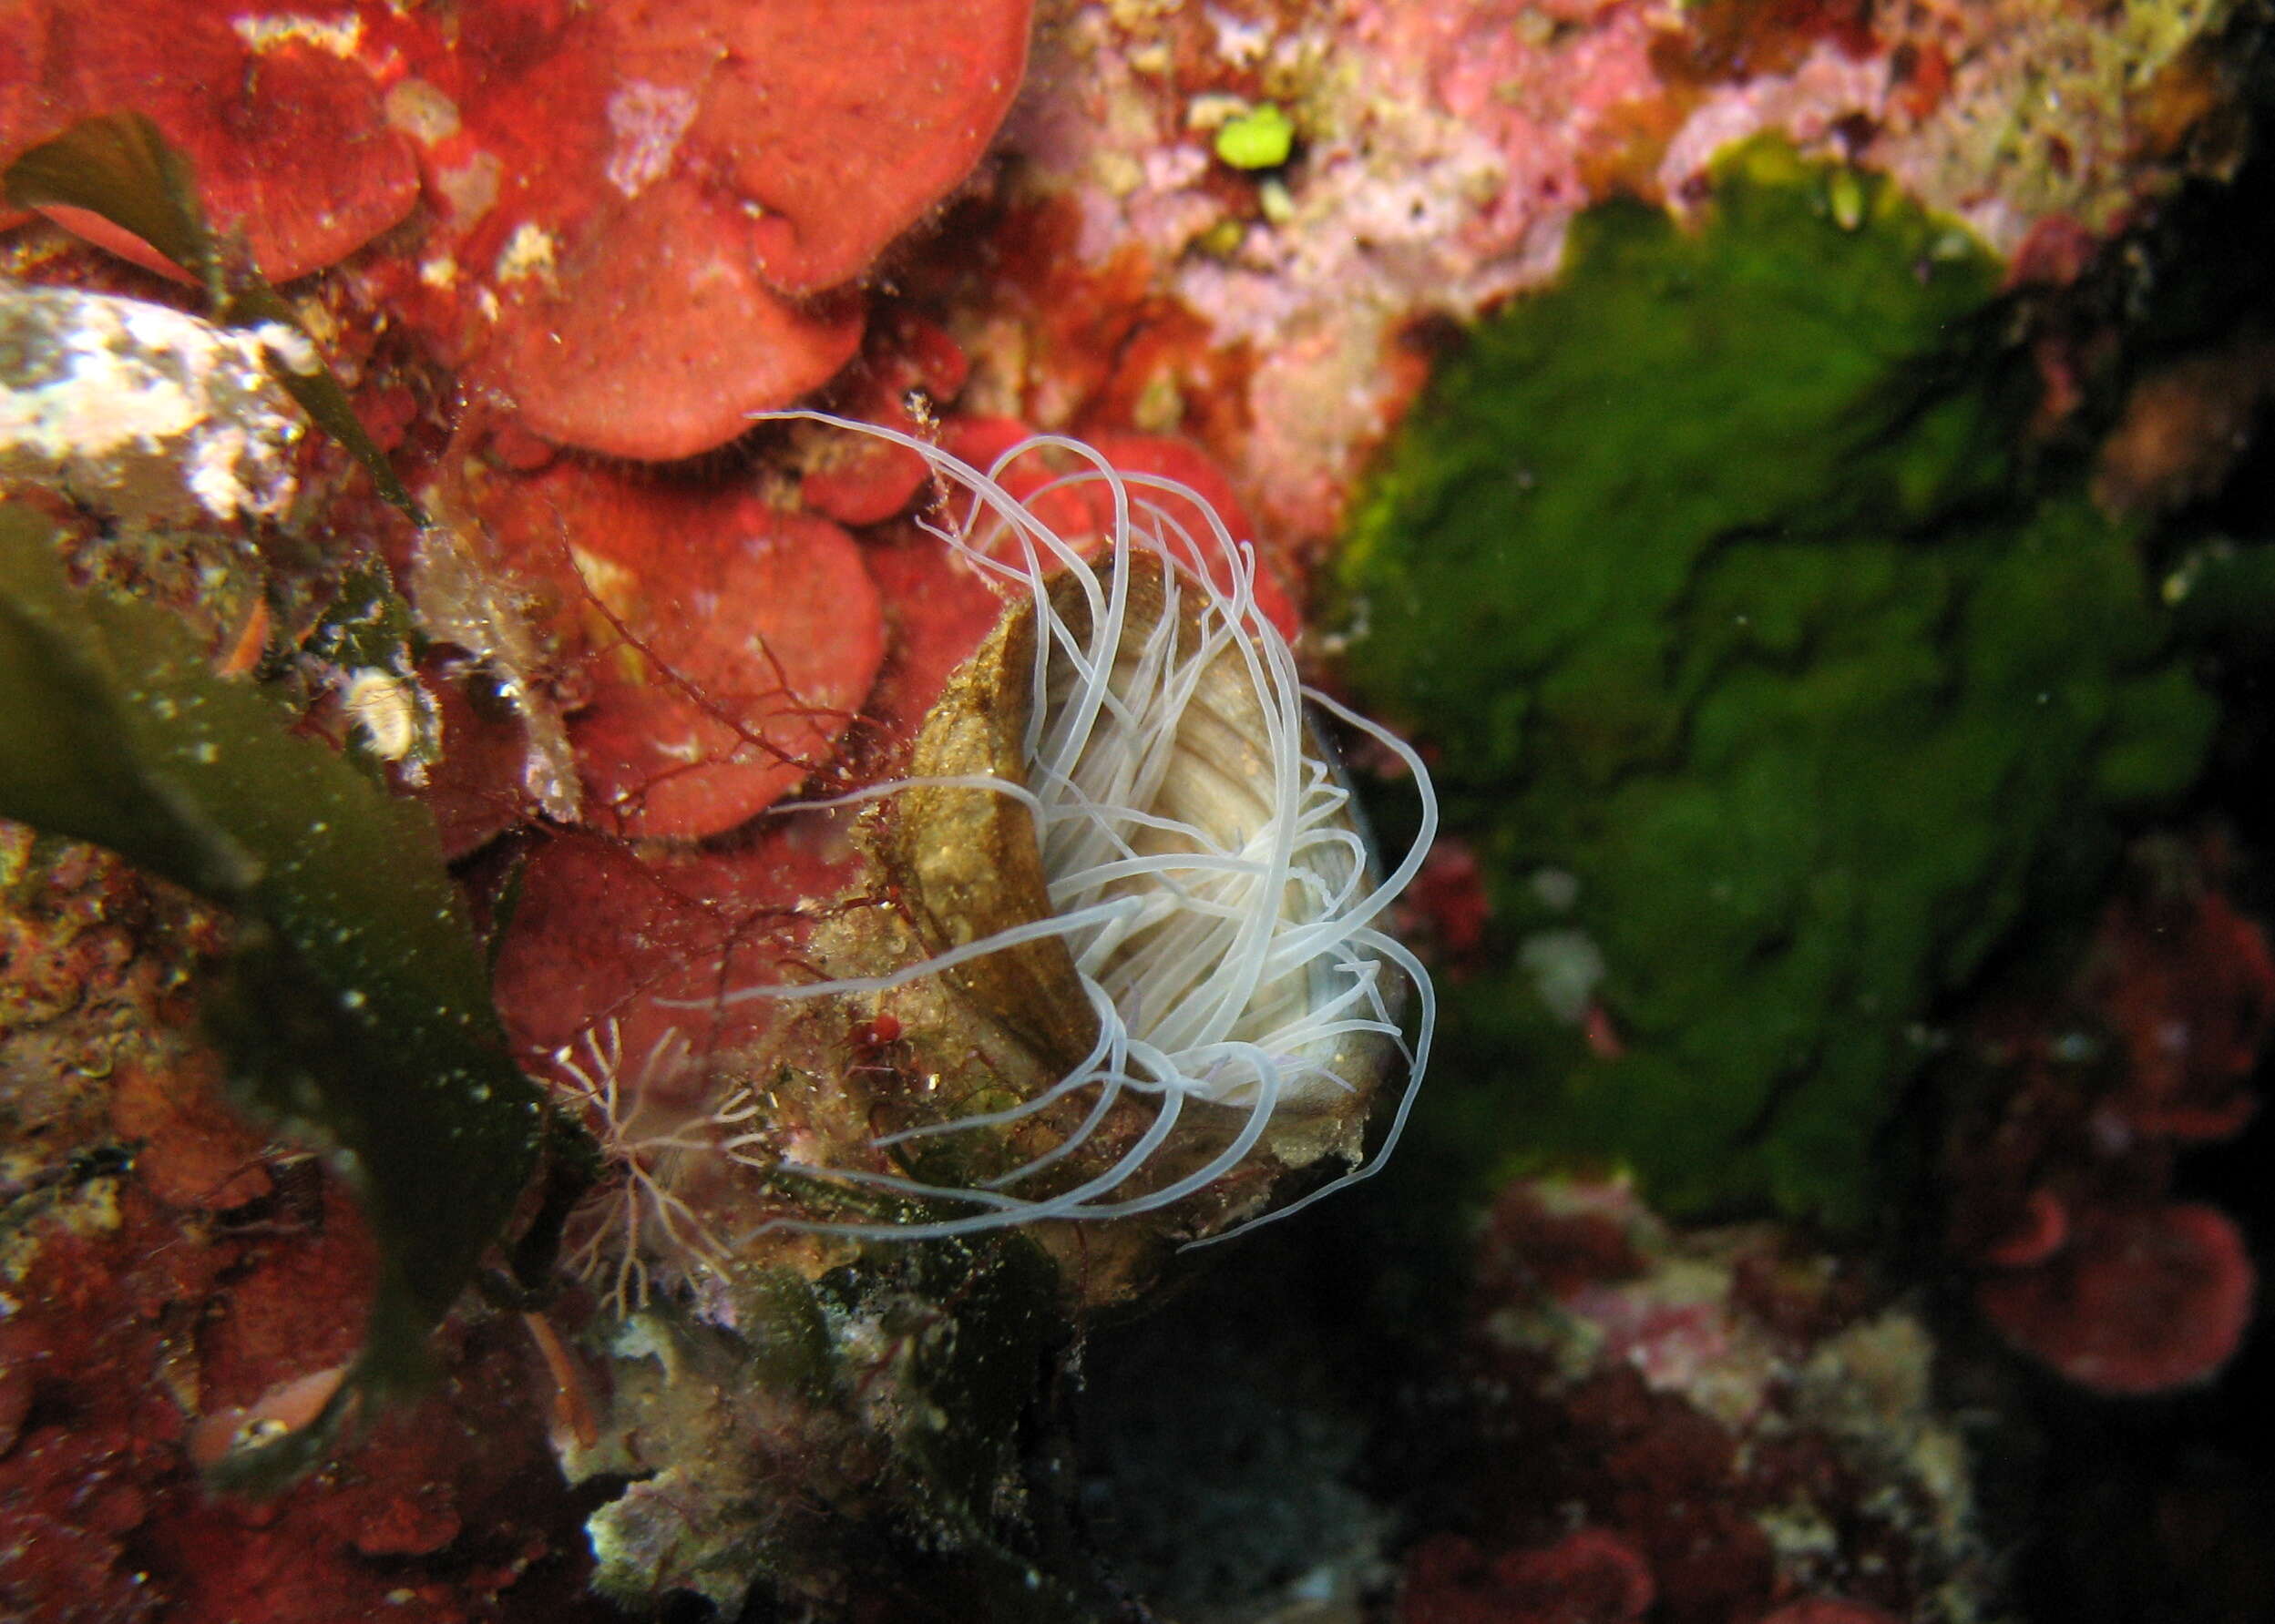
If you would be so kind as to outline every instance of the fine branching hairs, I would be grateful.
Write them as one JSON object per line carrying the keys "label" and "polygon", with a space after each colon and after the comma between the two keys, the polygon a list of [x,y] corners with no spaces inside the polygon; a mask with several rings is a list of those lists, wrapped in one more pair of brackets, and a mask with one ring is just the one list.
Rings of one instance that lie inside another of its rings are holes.
{"label": "fine branching hairs", "polygon": [[570,1274],[593,1285],[621,1317],[648,1304],[651,1267],[724,1273],[729,1253],[687,1187],[707,1160],[720,1154],[722,1136],[740,1129],[753,1107],[738,1098],[719,1114],[671,1110],[655,1098],[692,1063],[692,1046],[682,1032],[670,1029],[655,1039],[635,1067],[628,1068],[620,1025],[612,1016],[583,1031],[575,1044],[560,1047],[549,1057],[575,1112],[599,1144],[606,1170],[598,1192],[579,1209],[562,1260]]}
{"label": "fine branching hairs", "polygon": [[[970,1209],[958,1216],[898,1224],[776,1220],[774,1225],[872,1238],[946,1237],[1041,1220],[1103,1219],[1158,1210],[1211,1186],[1250,1157],[1277,1122],[1364,1116],[1370,1094],[1401,1061],[1404,1085],[1380,1145],[1333,1181],[1269,1215],[1280,1218],[1379,1169],[1400,1134],[1425,1070],[1435,1021],[1435,996],[1422,963],[1383,928],[1383,915],[1419,871],[1437,826],[1437,807],[1424,763],[1406,742],[1303,683],[1289,641],[1256,605],[1256,556],[1190,487],[1163,476],[1118,471],[1092,448],[1060,435],[1025,440],[982,471],[912,435],[818,414],[784,414],[904,445],[926,460],[941,495],[932,527],[962,559],[1001,584],[1009,604],[1002,627],[951,686],[919,740],[910,775],[845,800],[891,796],[910,843],[917,912],[964,910],[956,927],[927,933],[930,955],[883,974],[733,989],[722,1003],[882,994],[927,976],[960,976],[983,994],[989,972],[1023,962],[1012,987],[1065,989],[1041,1018],[999,992],[997,1014],[1062,1033],[1055,1080],[1019,1103],[884,1135],[878,1146],[1016,1125],[1070,1101],[1081,1118],[1057,1142],[1008,1172],[960,1188],[891,1173],[776,1160],[759,1132],[727,1138],[724,1148],[755,1165]],[[1324,710],[1405,765],[1419,803],[1417,837],[1387,875],[1379,870],[1349,785],[1316,720]],[[961,900],[975,882],[941,880],[988,814],[1017,824],[1015,839],[982,832],[980,863],[1016,871],[1020,850],[1040,854],[1040,905],[1009,916]],[[1082,1149],[1120,1102],[1150,1100],[1151,1121],[1101,1167],[1052,1191],[1047,1173]],[[997,717],[943,715],[959,703],[1017,719],[996,759],[927,741],[983,735]],[[1167,1178],[1156,1167],[1184,1124],[1214,1151]],[[1021,499],[1002,483],[1008,468],[1035,457],[1060,470]],[[1042,517],[1073,509],[1096,513],[1102,536],[1062,535]],[[1409,986],[1419,1006],[1410,1040],[1401,1024]],[[923,823],[935,812],[953,825],[934,834]]]}

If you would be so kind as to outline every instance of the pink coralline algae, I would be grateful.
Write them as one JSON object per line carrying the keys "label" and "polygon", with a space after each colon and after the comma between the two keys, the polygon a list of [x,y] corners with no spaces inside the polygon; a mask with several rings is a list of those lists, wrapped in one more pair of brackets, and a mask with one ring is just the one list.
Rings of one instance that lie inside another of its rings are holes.
{"label": "pink coralline algae", "polygon": [[1481,1247],[1465,1364],[1471,1407],[1450,1425],[1470,1444],[1463,1476],[1445,1487],[1454,1526],[1426,1533],[1407,1556],[1401,1624],[1612,1624],[1643,1617],[1706,1624],[1830,1619],[1852,1624],[1919,1615],[1939,1591],[1982,1585],[1987,1558],[1975,1532],[1962,1444],[1930,1396],[1933,1341],[1857,1268],[1809,1251],[1768,1224],[1680,1235],[1657,1221],[1622,1182],[1516,1180],[1496,1200]]}
{"label": "pink coralline algae", "polygon": [[2257,1108],[2249,1082],[2275,1013],[2275,968],[2264,933],[2215,888],[2207,859],[2167,840],[2145,845],[2129,889],[2108,906],[2084,965],[2059,1006],[1985,1016],[1972,1048],[1992,1068],[1973,1085],[1946,1142],[1945,1167],[1954,1188],[1952,1245],[1981,1269],[1974,1292],[1984,1316],[2007,1342],[2082,1387],[2113,1395],[2153,1394],[2209,1379],[2234,1354],[2250,1323],[2257,1272],[2239,1226],[2217,1208],[2171,1196],[2176,1155],[2187,1147],[2238,1134]]}
{"label": "pink coralline algae", "polygon": [[[1309,546],[1333,535],[1351,481],[1400,411],[1419,373],[1406,341],[1430,319],[1461,319],[1556,276],[1568,224],[1585,208],[1618,194],[1686,204],[1716,151],[1763,131],[1896,177],[1909,195],[1956,217],[2009,256],[2054,221],[2096,243],[2182,173],[2219,163],[2198,132],[2219,127],[2224,90],[2191,46],[2216,26],[2214,10],[2177,7],[2134,29],[2115,28],[2094,10],[2016,0],[1981,5],[1665,4],[1659,0],[1365,0],[1335,7],[1228,0],[1204,6],[1111,5],[1057,0],[1039,7],[1034,81],[1008,126],[1011,210],[1064,240],[1034,281],[1011,260],[973,351],[989,407],[1057,427],[1125,420],[1148,430],[1182,426],[1225,463],[1268,532]],[[1294,126],[1292,157],[1264,170],[1235,169],[1214,152],[1217,131],[1266,106]],[[1056,336],[1075,328],[1112,336],[1104,344],[1070,345]]]}

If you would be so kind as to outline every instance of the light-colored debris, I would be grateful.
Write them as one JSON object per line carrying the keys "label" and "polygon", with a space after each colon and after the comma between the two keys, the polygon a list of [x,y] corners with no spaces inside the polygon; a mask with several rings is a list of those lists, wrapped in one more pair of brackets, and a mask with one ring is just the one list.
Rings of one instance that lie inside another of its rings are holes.
{"label": "light-colored debris", "polygon": [[177,527],[282,516],[296,494],[292,455],[308,422],[274,376],[270,341],[261,332],[232,331],[159,304],[67,289],[37,287],[0,280],[0,476],[47,485],[104,517],[134,526]]}

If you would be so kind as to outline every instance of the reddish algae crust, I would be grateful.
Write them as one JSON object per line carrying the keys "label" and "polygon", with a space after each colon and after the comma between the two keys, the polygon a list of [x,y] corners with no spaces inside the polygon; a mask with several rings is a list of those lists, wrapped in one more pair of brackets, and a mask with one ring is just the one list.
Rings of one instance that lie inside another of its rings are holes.
{"label": "reddish algae crust", "polygon": [[750,412],[785,403],[827,381],[859,348],[866,301],[850,283],[974,169],[1009,107],[1025,66],[1029,0],[940,10],[885,0],[789,0],[759,7],[720,0],[509,0],[465,9],[334,1],[266,17],[223,0],[169,0],[163,5],[13,6],[0,19],[0,162],[92,113],[130,107],[148,113],[196,165],[210,213],[224,230],[242,230],[255,264],[279,282],[332,265],[398,226],[375,251],[415,270],[396,307],[449,363],[504,393],[539,434],[593,451],[641,459],[684,458],[735,437]]}
{"label": "reddish algae crust", "polygon": [[2188,1146],[2222,1141],[2240,1133],[2259,1108],[2250,1082],[2275,1017],[2275,964],[2264,932],[2219,890],[2220,846],[2153,838],[2138,847],[2126,886],[2108,904],[2071,985],[2045,1007],[1992,1006],[1967,1032],[1962,1057],[1982,1074],[1965,1082],[1944,1139],[1951,1248],[1976,1269],[1975,1302],[2007,1343],[2081,1387],[2114,1396],[2159,1393],[2211,1380],[2241,1345],[2257,1302],[2257,1271],[2239,1225],[2218,1209],[2172,1197],[2176,1163]]}
{"label": "reddish algae crust", "polygon": [[885,651],[879,598],[852,539],[825,518],[783,511],[743,491],[659,485],[599,467],[565,462],[539,475],[495,486],[481,511],[507,568],[543,593],[564,680],[581,695],[569,728],[584,778],[589,815],[630,835],[691,840],[744,823],[825,762],[868,691]]}
{"label": "reddish algae crust", "polygon": [[642,1055],[674,1029],[700,1030],[705,1051],[753,1042],[774,1023],[771,1008],[763,1000],[721,1011],[718,1019],[659,1001],[701,1002],[729,987],[768,978],[807,949],[815,909],[853,891],[861,873],[842,818],[803,816],[781,821],[733,849],[709,852],[648,850],[588,833],[561,832],[536,846],[520,869],[516,917],[498,955],[496,986],[499,1006],[517,1042],[533,1059],[548,1057],[602,1021],[617,1022],[627,1054]]}
{"label": "reddish algae crust", "polygon": [[369,1235],[343,1188],[312,1158],[271,1148],[220,1097],[218,1058],[193,1037],[192,977],[225,944],[219,916],[93,848],[45,842],[0,822],[0,1160],[8,1211],[0,1243],[8,1312],[0,1318],[0,1613],[66,1624],[372,1618],[411,1598],[436,1619],[497,1619],[525,1601],[565,1619],[610,1616],[583,1599],[576,1518],[546,1443],[545,1384],[516,1321],[479,1316],[446,1327],[436,1351],[444,1377],[436,1393],[350,1439],[331,1468],[269,1503],[213,1496],[192,1461],[199,1425],[299,1377],[354,1357],[376,1266]]}
{"label": "reddish algae crust", "polygon": [[388,124],[374,76],[343,46],[355,14],[348,7],[311,7],[308,25],[297,30],[232,27],[246,8],[219,0],[169,0],[169,4],[82,5],[65,0],[35,0],[0,11],[0,161],[56,135],[82,117],[131,107],[150,116],[196,165],[208,209],[218,223],[241,227],[254,262],[271,281],[285,281],[333,264],[406,218],[419,200],[420,177],[412,142]]}
{"label": "reddish algae crust", "polygon": [[813,298],[848,282],[975,166],[1020,81],[1028,14],[1023,0],[950,12],[815,0],[764,7],[681,0],[672,4],[532,7],[473,25],[454,42],[405,44],[410,76],[390,96],[427,109],[429,194],[449,199],[441,237],[423,255],[421,281],[441,292],[442,342],[479,344],[482,322],[494,316],[498,334],[485,368],[543,434],[592,450],[651,460],[687,456],[736,436],[748,412],[784,403],[826,381],[858,348],[864,301],[856,294]]}

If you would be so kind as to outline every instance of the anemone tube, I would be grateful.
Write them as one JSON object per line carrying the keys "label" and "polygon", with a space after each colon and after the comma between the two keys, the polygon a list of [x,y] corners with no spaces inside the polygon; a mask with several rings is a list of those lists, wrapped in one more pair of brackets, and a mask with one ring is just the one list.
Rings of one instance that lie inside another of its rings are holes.
{"label": "anemone tube", "polygon": [[[992,637],[957,673],[917,741],[910,775],[837,800],[892,799],[896,836],[886,848],[930,955],[885,974],[739,987],[718,1003],[882,994],[926,977],[947,976],[1050,1060],[1057,1079],[1016,1105],[881,1135],[880,1149],[934,1135],[1012,1127],[1077,1096],[1091,1101],[1074,1129],[1012,1170],[959,1189],[895,1174],[773,1159],[756,1132],[725,1139],[721,1149],[756,1166],[978,1209],[958,1217],[893,1224],[774,1219],[766,1226],[886,1240],[959,1235],[1045,1220],[1106,1219],[1153,1211],[1209,1187],[1246,1159],[1277,1120],[1359,1112],[1398,1058],[1407,1079],[1381,1145],[1332,1181],[1264,1217],[1279,1218],[1378,1171],[1397,1142],[1427,1067],[1436,1000],[1425,966],[1378,923],[1420,867],[1438,820],[1426,768],[1406,743],[1301,681],[1291,646],[1255,607],[1256,557],[1194,492],[1173,479],[1119,472],[1081,442],[1045,434],[1013,446],[984,472],[912,435],[813,413],[784,414],[901,444],[923,457],[940,489],[969,498],[958,520],[935,529],[964,561],[1005,585],[1010,604]],[[1421,806],[1418,836],[1388,876],[1379,874],[1350,789],[1319,730],[1314,706],[1378,742],[1410,771]],[[1153,1119],[1105,1168],[1051,1195],[1012,1190],[1081,1149],[1125,1096],[1152,1099]],[[1106,546],[1093,557],[1038,516],[1054,493],[1097,494],[1112,501]],[[1127,1195],[1183,1125],[1225,1137],[1197,1167]],[[1080,465],[1020,502],[998,478],[1018,458],[1056,452]],[[1190,502],[1209,527],[1198,536],[1170,515],[1166,501]],[[1409,983],[1419,1007],[1411,1042],[1400,1026]]]}

